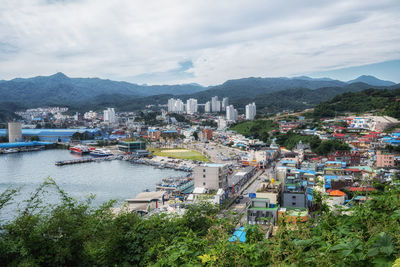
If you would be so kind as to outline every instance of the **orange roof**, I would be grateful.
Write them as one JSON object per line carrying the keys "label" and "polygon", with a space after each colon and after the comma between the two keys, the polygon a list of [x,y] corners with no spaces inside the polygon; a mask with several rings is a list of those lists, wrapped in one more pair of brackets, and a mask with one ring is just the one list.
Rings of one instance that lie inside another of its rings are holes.
{"label": "orange roof", "polygon": [[345,193],[339,190],[334,190],[330,192],[329,195],[332,196],[344,196],[345,194]]}

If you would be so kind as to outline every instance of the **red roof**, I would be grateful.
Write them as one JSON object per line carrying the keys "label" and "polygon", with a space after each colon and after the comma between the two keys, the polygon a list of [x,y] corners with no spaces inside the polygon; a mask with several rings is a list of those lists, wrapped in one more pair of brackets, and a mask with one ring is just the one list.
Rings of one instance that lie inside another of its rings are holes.
{"label": "red roof", "polygon": [[337,137],[342,138],[346,137],[346,134],[335,133],[334,132],[333,137]]}
{"label": "red roof", "polygon": [[355,191],[373,191],[376,189],[374,188],[357,187],[350,187],[350,188],[349,190],[354,192]]}

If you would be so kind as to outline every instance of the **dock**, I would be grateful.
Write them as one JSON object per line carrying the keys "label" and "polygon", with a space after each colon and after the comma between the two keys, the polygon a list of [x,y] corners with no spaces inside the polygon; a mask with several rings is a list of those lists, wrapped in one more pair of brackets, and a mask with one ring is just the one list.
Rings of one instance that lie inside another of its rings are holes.
{"label": "dock", "polygon": [[107,161],[119,159],[124,159],[120,156],[109,156],[107,157],[86,157],[78,159],[67,160],[61,161],[56,161],[55,165],[58,166],[70,165],[75,164],[93,162]]}

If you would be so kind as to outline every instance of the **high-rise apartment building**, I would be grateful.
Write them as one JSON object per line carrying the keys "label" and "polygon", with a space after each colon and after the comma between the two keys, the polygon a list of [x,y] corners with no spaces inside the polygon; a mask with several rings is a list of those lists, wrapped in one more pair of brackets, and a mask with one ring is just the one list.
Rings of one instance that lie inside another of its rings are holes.
{"label": "high-rise apartment building", "polygon": [[253,103],[246,105],[245,109],[246,111],[246,120],[254,120],[256,113],[256,106],[254,102]]}

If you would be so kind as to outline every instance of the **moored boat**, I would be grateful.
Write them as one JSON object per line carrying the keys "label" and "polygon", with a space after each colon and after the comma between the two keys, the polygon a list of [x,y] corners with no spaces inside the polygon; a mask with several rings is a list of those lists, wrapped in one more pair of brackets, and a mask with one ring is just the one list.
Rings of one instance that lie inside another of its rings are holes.
{"label": "moored boat", "polygon": [[110,150],[102,149],[98,148],[100,149],[96,149],[90,152],[90,155],[98,157],[104,157],[113,155],[113,154]]}
{"label": "moored boat", "polygon": [[75,145],[77,146],[70,147],[70,152],[80,154],[85,154],[90,152],[91,150],[90,151],[89,147],[82,145]]}

